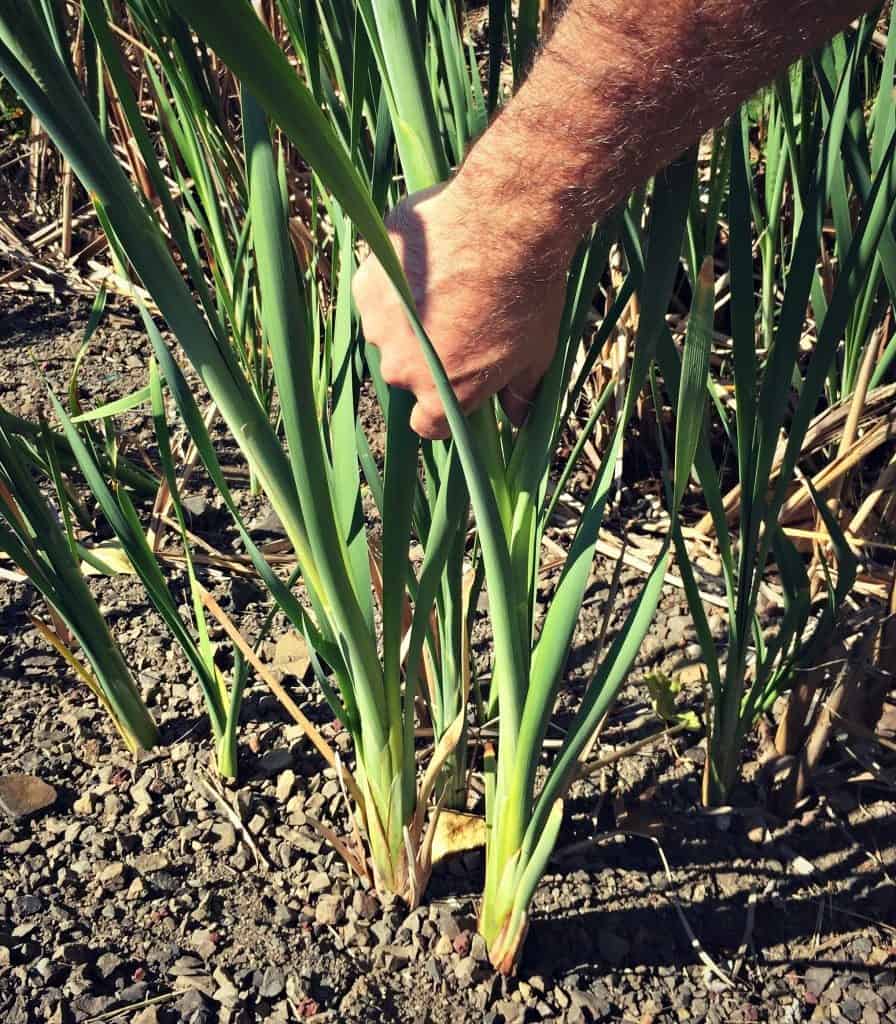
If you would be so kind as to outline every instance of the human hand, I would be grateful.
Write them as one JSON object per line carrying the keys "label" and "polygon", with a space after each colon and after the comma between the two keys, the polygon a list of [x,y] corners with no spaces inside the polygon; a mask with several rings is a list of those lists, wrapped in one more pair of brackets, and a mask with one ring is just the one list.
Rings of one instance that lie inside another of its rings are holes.
{"label": "human hand", "polygon": [[[515,217],[502,222],[498,210],[477,208],[456,181],[414,194],[395,208],[386,224],[406,273],[423,325],[439,355],[463,411],[471,412],[497,393],[513,423],[521,425],[555,350],[565,294],[565,263],[559,262],[545,275],[513,227]],[[354,278],[353,293],[367,342],[380,349],[382,378],[389,384],[412,391],[417,400],[411,415],[411,427],[425,439],[447,438],[450,434],[444,410],[419,342],[410,325],[396,291],[374,255],[365,259]]]}

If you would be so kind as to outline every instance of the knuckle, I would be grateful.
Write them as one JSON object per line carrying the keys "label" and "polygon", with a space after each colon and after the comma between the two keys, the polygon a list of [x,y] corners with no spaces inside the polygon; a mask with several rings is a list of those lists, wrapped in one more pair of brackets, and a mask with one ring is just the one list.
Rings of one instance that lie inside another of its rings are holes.
{"label": "knuckle", "polygon": [[412,428],[423,437],[430,439],[436,439],[446,437],[449,433],[448,422],[441,404],[428,398],[424,398],[415,408],[415,413],[412,419]]}
{"label": "knuckle", "polygon": [[391,348],[382,348],[380,362],[380,374],[386,383],[393,386],[406,386],[408,379],[404,362],[397,356]]}

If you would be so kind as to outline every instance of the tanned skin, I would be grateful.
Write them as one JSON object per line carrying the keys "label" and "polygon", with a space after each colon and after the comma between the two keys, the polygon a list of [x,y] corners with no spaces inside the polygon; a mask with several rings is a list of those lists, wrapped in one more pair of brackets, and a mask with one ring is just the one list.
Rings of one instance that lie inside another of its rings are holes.
{"label": "tanned skin", "polygon": [[[390,216],[389,229],[411,285],[425,327],[439,353],[462,407],[469,412],[497,393],[514,422],[521,422],[555,349],[569,263],[582,234],[627,195],[730,114],[757,89],[876,5],[864,0],[572,0],[522,88],[475,145],[449,184],[408,197]],[[449,437],[447,422],[431,376],[395,292],[378,262],[371,256],[360,266],[353,289],[367,341],[380,349],[382,374],[388,383],[412,391],[417,399],[410,425],[425,438]]]}

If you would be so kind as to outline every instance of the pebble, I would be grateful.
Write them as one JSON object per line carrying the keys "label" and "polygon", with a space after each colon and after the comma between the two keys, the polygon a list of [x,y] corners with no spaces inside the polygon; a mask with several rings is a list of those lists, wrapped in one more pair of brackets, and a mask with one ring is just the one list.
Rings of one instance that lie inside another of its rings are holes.
{"label": "pebble", "polygon": [[850,1021],[854,1022],[858,1022],[862,1019],[863,1011],[862,1005],[855,999],[851,997],[846,997],[839,1005],[840,1013]]}
{"label": "pebble", "polygon": [[468,987],[472,982],[474,974],[476,970],[476,962],[471,956],[467,956],[460,959],[454,966],[454,971],[455,977],[459,985],[463,988]]}
{"label": "pebble", "polygon": [[335,926],[341,923],[344,918],[344,908],[341,900],[338,896],[325,894],[321,896],[316,905],[315,910],[315,920],[318,924],[326,926]]}
{"label": "pebble", "polygon": [[216,933],[206,929],[198,929],[191,934],[191,944],[199,956],[208,961],[214,956],[218,949],[217,937]]}
{"label": "pebble", "polygon": [[159,852],[147,853],[137,855],[133,861],[133,866],[140,872],[144,874],[148,874],[169,869],[171,865],[169,858],[163,853]]}
{"label": "pebble", "polygon": [[105,979],[111,978],[123,964],[122,958],[111,952],[107,952],[98,957],[96,963],[96,968],[100,976]]}
{"label": "pebble", "polygon": [[30,917],[41,913],[43,909],[43,902],[40,896],[36,894],[24,893],[17,895],[15,901],[18,912],[23,917]]}
{"label": "pebble", "polygon": [[259,769],[270,778],[290,768],[293,762],[293,755],[289,748],[276,748],[264,754],[259,761]]}
{"label": "pebble", "polygon": [[328,875],[324,872],[317,871],[311,874],[307,884],[309,894],[317,894],[325,892],[330,889],[332,884]]}
{"label": "pebble", "polygon": [[276,787],[276,794],[277,800],[281,803],[286,803],[290,797],[296,784],[296,774],[291,768],[287,768],[278,776]]}
{"label": "pebble", "polygon": [[370,920],[376,917],[379,911],[379,902],[373,894],[367,891],[359,890],[354,893],[352,900],[352,908],[355,914],[360,918],[364,920]]}
{"label": "pebble", "polygon": [[18,773],[0,776],[0,811],[12,819],[24,819],[52,806],[57,801],[57,792],[55,788],[34,775]]}
{"label": "pebble", "polygon": [[87,963],[91,958],[92,954],[89,948],[86,944],[77,942],[64,943],[57,947],[54,954],[56,958],[70,964],[80,964]]}
{"label": "pebble", "polygon": [[488,951],[484,938],[478,933],[474,933],[470,946],[470,956],[480,964],[484,964],[488,962]]}
{"label": "pebble", "polygon": [[503,1018],[504,1024],[520,1024],[525,1020],[526,1012],[526,1008],[519,1002],[515,1002],[511,1000],[500,1000],[496,1003],[495,1008],[498,1013]]}
{"label": "pebble", "polygon": [[201,974],[204,970],[204,964],[202,960],[192,955],[182,955],[168,968],[168,974],[174,977],[188,976]]}
{"label": "pebble", "polygon": [[217,838],[213,845],[213,851],[220,853],[226,853],[236,848],[237,840],[235,829],[230,823],[224,822],[220,822],[213,825],[212,832]]}
{"label": "pebble", "polygon": [[205,994],[194,988],[187,991],[177,1001],[176,1008],[183,1019],[191,1024],[213,1024],[216,1020],[216,1014],[209,999]]}
{"label": "pebble", "polygon": [[270,966],[265,969],[258,983],[258,991],[260,996],[265,999],[272,999],[277,997],[284,991],[285,985],[285,979],[283,971],[278,967],[274,966]]}
{"label": "pebble", "polygon": [[146,982],[135,982],[118,991],[118,997],[120,1001],[126,1004],[130,1004],[142,1002],[146,998],[148,990],[148,986]]}
{"label": "pebble", "polygon": [[160,1024],[159,1011],[157,1007],[153,1006],[149,1006],[140,1011],[133,1019],[132,1024]]}
{"label": "pebble", "polygon": [[803,856],[799,855],[791,860],[789,866],[793,872],[801,876],[807,877],[815,873],[815,866]]}
{"label": "pebble", "polygon": [[83,815],[88,815],[92,813],[93,809],[93,803],[91,793],[85,792],[73,802],[73,810],[76,814]]}
{"label": "pebble", "polygon": [[833,969],[825,967],[814,966],[807,969],[804,976],[804,980],[807,990],[816,996],[820,996],[833,977]]}
{"label": "pebble", "polygon": [[583,1012],[587,1012],[592,1020],[603,1020],[610,1012],[611,1004],[609,999],[600,997],[596,994],[589,991],[573,990],[569,992],[571,1009]]}

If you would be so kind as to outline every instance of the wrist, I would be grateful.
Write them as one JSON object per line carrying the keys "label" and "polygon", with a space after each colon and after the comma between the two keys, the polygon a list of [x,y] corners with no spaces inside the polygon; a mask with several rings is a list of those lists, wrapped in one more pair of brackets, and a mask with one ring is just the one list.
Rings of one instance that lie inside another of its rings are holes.
{"label": "wrist", "polygon": [[472,149],[446,189],[446,197],[467,227],[468,237],[472,225],[478,247],[499,265],[510,266],[525,272],[530,280],[552,281],[565,276],[577,246],[588,225],[582,224],[565,209],[564,197],[544,185],[534,164],[511,151],[520,141],[506,138],[499,119]]}

